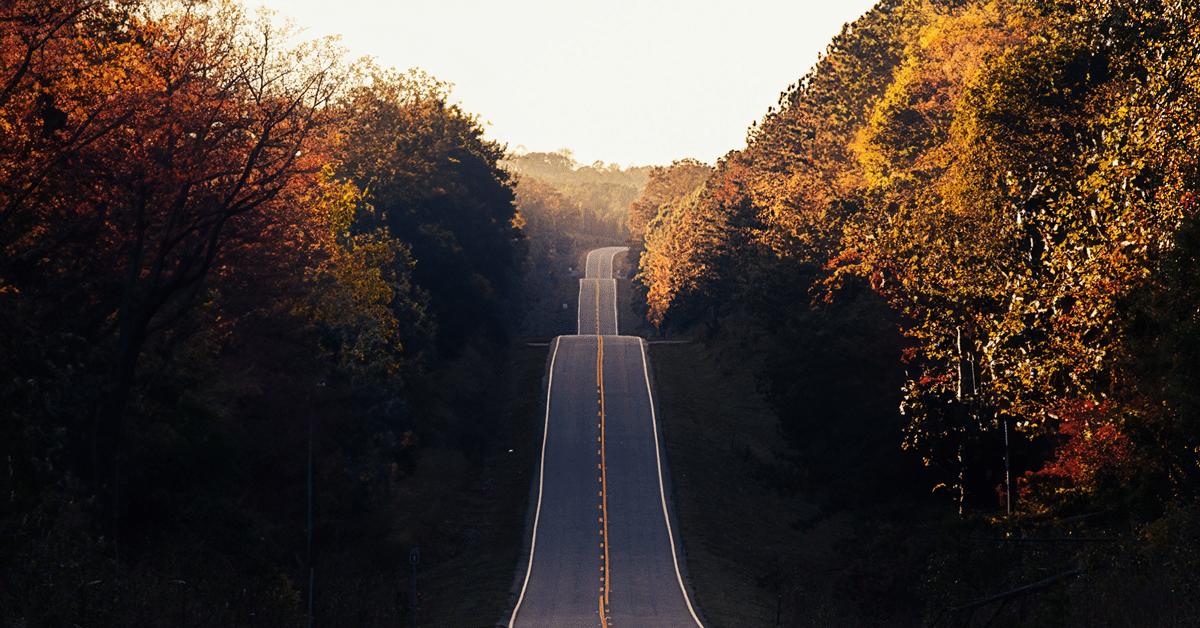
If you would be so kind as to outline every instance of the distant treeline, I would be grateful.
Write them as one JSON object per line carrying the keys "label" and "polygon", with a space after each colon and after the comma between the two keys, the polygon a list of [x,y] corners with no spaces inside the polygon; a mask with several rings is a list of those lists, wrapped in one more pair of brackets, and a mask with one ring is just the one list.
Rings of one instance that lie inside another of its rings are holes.
{"label": "distant treeline", "polygon": [[[600,162],[585,167],[577,163],[568,149],[550,153],[521,153],[508,155],[501,165],[514,174],[520,225],[527,236],[529,254],[526,270],[526,312],[521,330],[528,334],[548,334],[573,333],[575,296],[577,285],[579,259],[588,251],[597,247],[623,243],[628,237],[627,219],[630,206],[642,193],[653,167],[621,167]],[[570,311],[560,309],[561,304],[568,304]]]}
{"label": "distant treeline", "polygon": [[[842,611],[871,617],[871,598],[898,600],[912,622],[939,608],[963,606],[948,622],[973,626],[967,603],[1058,573],[1091,575],[1044,585],[1067,596],[1042,601],[1037,622],[1063,611],[1073,625],[1099,625],[1119,615],[1138,625],[1185,625],[1196,621],[1196,500],[1200,486],[1200,224],[1197,219],[1200,130],[1200,6],[1193,2],[1142,0],[992,1],[886,0],[842,31],[810,73],[788,88],[749,133],[747,147],[730,153],[710,171],[690,161],[655,171],[629,218],[651,321],[666,330],[704,329],[736,361],[764,353],[761,374],[801,468],[832,511],[924,502],[931,488],[949,502],[939,507],[993,527],[981,536],[1099,536],[1129,544],[1094,546],[1049,543],[1037,551],[985,552],[986,544],[940,545],[908,527],[888,528],[911,572],[846,576]],[[977,617],[1018,625],[1017,597],[999,598]],[[986,556],[992,571],[972,565],[970,556]],[[877,572],[899,568],[875,555]]]}
{"label": "distant treeline", "polygon": [[596,237],[610,237],[615,241],[623,241],[628,235],[626,224],[629,206],[641,195],[653,167],[633,166],[623,169],[617,164],[598,162],[585,166],[574,161],[570,150],[564,149],[553,153],[523,153],[509,155],[501,164],[519,176],[519,189],[527,180],[529,189],[523,193],[522,215],[531,232],[550,231],[567,234],[585,234]]}

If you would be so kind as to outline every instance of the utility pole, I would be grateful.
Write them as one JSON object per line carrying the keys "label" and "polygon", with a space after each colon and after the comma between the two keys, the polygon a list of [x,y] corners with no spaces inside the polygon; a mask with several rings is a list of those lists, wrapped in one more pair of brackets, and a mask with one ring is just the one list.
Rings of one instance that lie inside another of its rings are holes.
{"label": "utility pole", "polygon": [[414,547],[410,552],[409,558],[412,569],[413,595],[412,600],[412,606],[413,614],[412,627],[417,628],[418,612],[417,568],[419,561],[419,547]]}
{"label": "utility pole", "polygon": [[1009,431],[1008,419],[1005,415],[1003,419],[1004,423],[1005,451],[1005,466],[1006,480],[1005,484],[1006,508],[1006,514],[1011,515],[1012,511],[1012,501],[1011,496],[1012,492],[1011,481],[1010,458]]}
{"label": "utility pole", "polygon": [[[307,622],[307,628],[312,628],[314,571],[312,545],[313,519],[313,455],[314,413],[312,401],[312,388],[308,392],[309,420],[307,471],[307,547],[308,577]],[[325,386],[325,382],[321,380],[314,385],[318,388]]]}

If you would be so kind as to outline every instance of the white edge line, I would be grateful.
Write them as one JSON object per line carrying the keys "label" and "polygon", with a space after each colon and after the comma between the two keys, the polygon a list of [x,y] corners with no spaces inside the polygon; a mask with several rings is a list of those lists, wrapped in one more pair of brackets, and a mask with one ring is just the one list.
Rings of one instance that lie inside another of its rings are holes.
{"label": "white edge line", "polygon": [[614,316],[613,318],[614,322],[613,335],[619,335],[619,325],[618,316],[616,279],[608,279],[611,283],[613,294],[613,300],[612,298]]}
{"label": "white edge line", "polygon": [[596,272],[598,275],[599,269],[599,256],[602,249],[596,249],[589,252],[585,262],[585,278],[593,278],[593,274],[590,271],[593,260],[595,260],[596,266]]}
{"label": "white edge line", "polygon": [[586,279],[579,279],[579,294],[577,298],[577,328],[576,335],[583,335],[582,330],[582,314],[583,308],[582,304],[583,296],[583,286]]}
{"label": "white edge line", "polygon": [[616,279],[612,277],[615,255],[619,253],[628,251],[628,247],[616,247],[610,252],[609,259],[609,270],[608,277],[612,282],[613,289],[614,335],[620,335],[619,328],[619,322],[617,302],[617,298]]}
{"label": "white edge line", "polygon": [[599,274],[599,267],[600,263],[599,256],[601,249],[596,249],[589,252],[585,260],[585,273],[583,278],[581,278],[579,283],[580,287],[577,302],[577,328],[576,335],[583,335],[582,328],[582,314],[583,308],[582,304],[583,296],[583,287],[585,279],[593,278],[589,272],[593,259],[595,259],[597,269],[596,273]]}
{"label": "white edge line", "polygon": [[[602,253],[598,264],[597,275],[602,278],[611,280],[612,270],[612,263],[614,252],[605,248]],[[603,253],[608,253],[609,269],[608,273],[603,273]],[[615,311],[615,281],[613,281],[614,287],[613,293],[614,313]],[[599,280],[598,282],[597,288],[598,294],[600,291]],[[597,323],[598,333],[600,325],[598,319]],[[613,335],[617,335],[617,332],[613,331]]]}
{"label": "white edge line", "polygon": [[507,628],[513,628],[517,614],[521,606],[529,581],[533,566],[537,532],[543,493],[545,454],[548,435],[548,425],[550,413],[550,398],[552,387],[555,360],[560,343],[560,339],[555,339],[555,348],[551,358],[549,378],[547,384],[546,409],[541,456],[539,467],[538,501],[535,512],[535,518],[530,548],[529,561],[525,578],[520,595]]}
{"label": "white edge line", "polygon": [[656,453],[656,459],[661,499],[665,522],[667,529],[675,571],[682,595],[690,613],[697,626],[705,628],[696,614],[687,593],[679,568],[665,495],[665,491],[662,473],[662,466],[658,440],[658,433],[657,422],[654,407],[654,400],[648,376],[648,370],[645,340],[639,338],[639,345],[641,349],[644,376],[649,399]]}

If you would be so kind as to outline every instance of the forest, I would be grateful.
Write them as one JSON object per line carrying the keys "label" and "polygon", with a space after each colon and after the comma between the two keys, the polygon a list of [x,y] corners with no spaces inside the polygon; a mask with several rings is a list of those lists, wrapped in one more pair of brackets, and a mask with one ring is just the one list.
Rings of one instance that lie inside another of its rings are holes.
{"label": "forest", "polygon": [[819,496],[820,514],[793,524],[800,531],[847,512],[857,523],[839,551],[840,562],[823,576],[795,575],[784,596],[809,603],[808,625],[1191,625],[1198,620],[1200,559],[1200,327],[1200,223],[1197,219],[1200,5],[1184,0],[886,0],[838,34],[811,71],[786,89],[748,133],[746,147],[730,152],[712,168],[686,160],[652,171],[644,196],[630,209],[629,227],[649,319],[667,335],[698,336],[728,365],[752,368],[789,444],[790,471],[774,474],[781,491]]}
{"label": "forest", "polygon": [[580,261],[590,250],[626,240],[629,236],[627,225],[630,205],[642,195],[653,166],[631,166],[623,169],[617,164],[594,163],[586,166],[578,163],[567,148],[552,153],[520,152],[507,155],[500,164],[514,175],[514,188],[522,229],[529,241],[524,276],[525,310],[517,331],[524,336],[574,333],[576,323],[572,308],[578,293],[577,278],[584,276]]}
{"label": "forest", "polygon": [[[394,625],[480,603],[479,617],[500,617],[520,545],[544,364],[539,340],[573,330],[580,257],[593,247],[629,242],[634,309],[649,337],[691,341],[654,367],[687,383],[748,371],[783,447],[769,455],[729,439],[737,492],[806,502],[808,511],[785,526],[791,539],[838,527],[820,570],[800,556],[776,555],[750,580],[777,600],[777,626],[1191,626],[1200,621],[1200,238],[1196,201],[1200,175],[1200,6],[1191,0],[886,0],[841,31],[810,71],[785,89],[739,147],[711,166],[689,158],[664,166],[579,165],[571,152],[512,151],[492,140],[437,77],[350,58],[336,39],[306,40],[297,25],[228,0],[9,0],[0,7],[0,333],[0,625],[303,625],[312,599],[318,625]],[[465,547],[490,561],[489,591],[420,602],[401,578],[417,545],[423,565],[461,565]],[[716,405],[696,408],[688,420],[701,425]]]}
{"label": "forest", "polygon": [[151,0],[15,0],[0,7],[0,305],[6,324],[0,334],[0,440],[5,466],[0,478],[0,621],[6,625],[302,625],[314,569],[321,616],[379,621],[407,615],[415,600],[396,592],[396,564],[407,564],[409,548],[446,533],[442,521],[478,468],[497,418],[490,410],[505,390],[507,338],[515,323],[526,247],[503,146],[485,139],[478,120],[451,102],[448,85],[420,71],[399,72],[347,57],[337,40],[304,41],[295,25],[229,1],[191,3]]}

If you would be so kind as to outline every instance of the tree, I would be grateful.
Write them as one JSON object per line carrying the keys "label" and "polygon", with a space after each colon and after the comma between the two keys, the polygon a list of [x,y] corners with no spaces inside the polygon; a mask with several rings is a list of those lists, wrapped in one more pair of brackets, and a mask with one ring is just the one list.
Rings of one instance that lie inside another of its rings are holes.
{"label": "tree", "polygon": [[448,86],[419,71],[400,73],[369,68],[370,83],[352,90],[339,105],[345,124],[342,164],[337,173],[365,190],[373,210],[355,229],[368,231],[385,224],[392,239],[409,244],[418,262],[412,273],[414,281],[429,293],[431,310],[437,322],[439,350],[454,356],[476,332],[494,338],[503,336],[504,323],[512,304],[524,241],[519,229],[509,173],[498,166],[504,147],[483,138],[483,131],[475,117],[448,103]]}
{"label": "tree", "polygon": [[[33,173],[26,178],[6,179],[3,239],[6,250],[3,274],[18,290],[61,295],[85,303],[91,340],[108,351],[108,376],[95,410],[95,474],[109,486],[109,505],[114,505],[120,433],[139,358],[149,336],[167,328],[188,310],[211,270],[222,265],[225,253],[256,245],[276,225],[303,222],[303,209],[287,202],[294,189],[313,180],[325,158],[321,131],[327,105],[341,86],[340,50],[323,41],[284,47],[293,32],[276,27],[266,15],[250,23],[239,6],[225,1],[204,5],[59,3],[33,20],[48,20],[50,33],[89,32],[88,38],[49,38],[29,70],[12,74],[9,104],[42,102],[41,134],[22,133],[6,167]],[[21,129],[38,129],[26,110]]]}
{"label": "tree", "polygon": [[325,333],[325,348],[337,369],[347,376],[354,388],[374,388],[380,396],[394,397],[403,390],[405,382],[417,374],[434,330],[426,315],[427,296],[410,282],[415,263],[407,246],[392,239],[383,228],[355,234],[354,224],[365,208],[362,194],[352,183],[335,181],[333,167],[326,167],[314,208],[323,223],[321,259],[306,272],[307,296],[298,303],[299,310]]}
{"label": "tree", "polygon": [[563,149],[554,153],[526,153],[505,157],[504,166],[528,180],[536,179],[553,187],[575,210],[571,221],[562,223],[558,228],[584,238],[598,238],[602,241],[626,238],[628,209],[645,187],[651,167],[635,167],[622,168],[617,164],[608,164],[598,161],[589,166],[582,166],[575,162],[569,150]]}
{"label": "tree", "polygon": [[[1132,319],[1122,304],[1150,280],[1179,227],[1190,184],[1175,176],[1192,168],[1164,138],[1189,137],[1167,129],[1189,129],[1190,64],[1171,51],[1186,50],[1193,17],[1182,5],[1163,6],[1164,15],[1142,6],[1093,5],[1072,11],[1015,3],[902,2],[878,7],[844,30],[811,73],[780,96],[779,103],[751,130],[746,149],[726,157],[695,198],[631,211],[631,231],[648,215],[642,266],[654,321],[706,303],[718,277],[735,302],[754,303],[752,320],[770,330],[793,329],[804,300],[837,301],[840,288],[865,280],[904,317],[909,377],[904,387],[905,445],[953,472],[960,500],[964,494],[964,453],[1007,425],[1029,438],[1057,437],[1060,417],[1072,407],[1123,393],[1130,381],[1120,359]],[[1114,425],[1135,408],[1104,404]]]}
{"label": "tree", "polygon": [[712,167],[690,158],[676,161],[669,167],[657,166],[651,169],[646,187],[639,198],[629,206],[628,228],[635,255],[641,249],[648,225],[658,213],[661,206],[669,202],[682,198],[696,190],[712,173]]}

